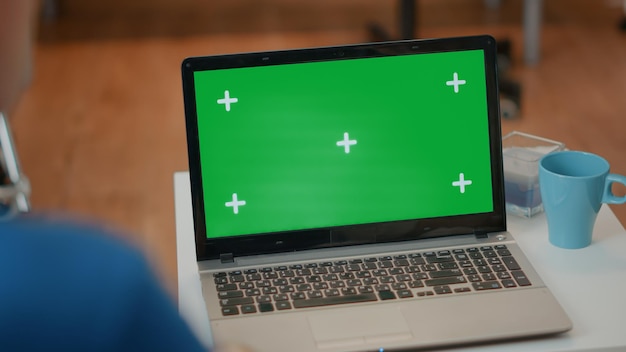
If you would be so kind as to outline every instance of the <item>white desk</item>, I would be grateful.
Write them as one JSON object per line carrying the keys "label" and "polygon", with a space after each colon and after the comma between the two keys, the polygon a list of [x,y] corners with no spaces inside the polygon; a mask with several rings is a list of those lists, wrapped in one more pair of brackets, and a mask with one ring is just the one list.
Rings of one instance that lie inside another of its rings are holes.
{"label": "white desk", "polygon": [[[578,250],[566,250],[557,248],[549,244],[547,236],[547,227],[544,215],[538,215],[531,219],[525,219],[508,216],[508,227],[545,282],[550,288],[572,320],[575,327],[570,332],[554,337],[468,348],[462,351],[626,351],[626,232],[609,208],[605,205],[598,216],[592,246]],[[182,315],[208,346],[211,342],[209,321],[204,308],[196,262],[189,180],[187,171],[174,174],[178,266],[179,306]]]}

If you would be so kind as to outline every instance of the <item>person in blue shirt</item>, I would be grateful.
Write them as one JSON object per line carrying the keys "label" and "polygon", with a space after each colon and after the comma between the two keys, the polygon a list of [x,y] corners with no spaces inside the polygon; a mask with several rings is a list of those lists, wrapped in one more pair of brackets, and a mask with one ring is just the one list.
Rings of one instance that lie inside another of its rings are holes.
{"label": "person in blue shirt", "polygon": [[0,223],[0,351],[11,351],[205,351],[178,313],[170,298],[162,288],[141,253],[136,249],[95,226],[47,219],[40,216],[27,215],[20,218]]}
{"label": "person in blue shirt", "polygon": [[[206,351],[179,315],[173,302],[160,285],[140,251],[99,227],[73,221],[56,220],[39,215],[14,215],[0,198],[0,351]],[[32,43],[39,0],[1,0],[0,5],[0,112],[10,112],[30,82],[32,72]],[[6,177],[0,171],[0,187]],[[1,197],[8,192],[0,192]]]}

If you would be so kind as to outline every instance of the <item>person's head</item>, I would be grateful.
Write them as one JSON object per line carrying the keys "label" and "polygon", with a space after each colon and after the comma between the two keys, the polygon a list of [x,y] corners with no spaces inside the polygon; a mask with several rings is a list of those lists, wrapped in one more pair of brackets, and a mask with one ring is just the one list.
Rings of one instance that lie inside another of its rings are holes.
{"label": "person's head", "polygon": [[19,98],[30,82],[32,73],[32,50],[34,35],[36,10],[38,6],[38,0],[0,0],[0,111],[7,112],[14,107]]}

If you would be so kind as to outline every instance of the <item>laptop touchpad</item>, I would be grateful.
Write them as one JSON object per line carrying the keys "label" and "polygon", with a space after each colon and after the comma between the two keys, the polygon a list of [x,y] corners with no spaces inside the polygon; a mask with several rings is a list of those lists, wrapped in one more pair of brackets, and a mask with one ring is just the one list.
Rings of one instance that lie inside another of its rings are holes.
{"label": "laptop touchpad", "polygon": [[332,348],[345,347],[370,343],[382,343],[394,341],[411,339],[412,335],[403,315],[397,307],[361,307],[357,309],[347,309],[331,310],[314,314],[308,318],[315,339],[319,348]]}

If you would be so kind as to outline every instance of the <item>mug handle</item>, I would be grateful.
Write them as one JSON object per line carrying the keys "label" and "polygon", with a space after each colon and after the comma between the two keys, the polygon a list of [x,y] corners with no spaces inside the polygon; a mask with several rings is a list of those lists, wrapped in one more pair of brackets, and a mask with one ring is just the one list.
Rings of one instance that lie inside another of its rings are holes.
{"label": "mug handle", "polygon": [[613,204],[621,204],[626,203],[626,196],[622,197],[618,197],[613,194],[611,189],[612,183],[616,182],[620,183],[626,186],[626,176],[615,174],[609,174],[606,179],[604,195],[603,196],[602,203]]}

